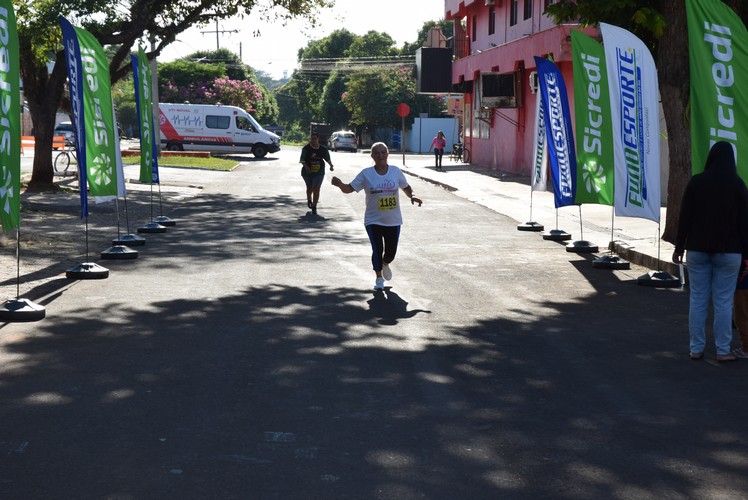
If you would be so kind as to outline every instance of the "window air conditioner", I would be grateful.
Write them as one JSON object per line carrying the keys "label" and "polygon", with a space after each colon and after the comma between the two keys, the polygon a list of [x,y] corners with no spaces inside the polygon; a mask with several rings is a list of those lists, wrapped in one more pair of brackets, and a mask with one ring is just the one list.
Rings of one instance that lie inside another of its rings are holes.
{"label": "window air conditioner", "polygon": [[485,107],[508,108],[520,107],[520,103],[518,97],[518,73],[502,73],[488,72],[481,74],[481,92],[480,99],[481,105]]}
{"label": "window air conditioner", "polygon": [[536,93],[538,89],[538,75],[537,71],[532,71],[529,75],[529,84],[532,95]]}

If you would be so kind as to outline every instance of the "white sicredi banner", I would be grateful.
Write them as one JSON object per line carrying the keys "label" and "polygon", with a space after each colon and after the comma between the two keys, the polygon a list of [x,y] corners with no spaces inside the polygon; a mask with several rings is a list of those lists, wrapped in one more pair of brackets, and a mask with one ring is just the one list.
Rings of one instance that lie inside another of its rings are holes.
{"label": "white sicredi banner", "polygon": [[651,53],[640,39],[628,31],[612,25],[601,23],[600,27],[603,37],[609,82],[613,128],[615,179],[615,215],[644,218],[659,222],[660,218],[660,165],[658,88],[657,71]]}

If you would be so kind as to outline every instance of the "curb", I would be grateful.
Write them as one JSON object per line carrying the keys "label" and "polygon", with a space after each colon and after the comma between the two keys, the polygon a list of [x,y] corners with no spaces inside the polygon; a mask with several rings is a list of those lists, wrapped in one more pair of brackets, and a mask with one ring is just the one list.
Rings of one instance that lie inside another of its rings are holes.
{"label": "curb", "polygon": [[676,277],[680,275],[679,266],[673,262],[667,261],[637,251],[627,242],[615,240],[610,242],[609,249],[618,255],[632,263],[646,267],[653,270],[666,272]]}
{"label": "curb", "polygon": [[443,188],[451,192],[459,191],[457,190],[459,189],[455,187],[440,181],[435,180],[429,177],[423,176],[412,171],[407,169],[407,167],[401,169],[404,173],[411,176],[438,186]]}

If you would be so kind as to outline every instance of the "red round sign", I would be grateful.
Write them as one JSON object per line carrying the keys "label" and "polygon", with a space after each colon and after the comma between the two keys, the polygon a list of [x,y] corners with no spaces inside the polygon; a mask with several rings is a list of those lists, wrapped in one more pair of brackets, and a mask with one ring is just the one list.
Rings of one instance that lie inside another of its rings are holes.
{"label": "red round sign", "polygon": [[404,103],[400,103],[397,107],[397,114],[402,118],[403,118],[409,115],[410,111],[410,107],[406,104]]}

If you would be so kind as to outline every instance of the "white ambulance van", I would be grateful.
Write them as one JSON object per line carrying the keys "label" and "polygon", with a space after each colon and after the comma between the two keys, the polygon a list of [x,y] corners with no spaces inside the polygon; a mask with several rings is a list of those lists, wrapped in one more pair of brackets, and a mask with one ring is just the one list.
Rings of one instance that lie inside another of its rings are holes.
{"label": "white ambulance van", "polygon": [[171,151],[206,151],[220,153],[251,153],[258,158],[263,158],[269,153],[274,153],[280,150],[280,138],[275,134],[266,130],[248,113],[240,107],[221,105],[179,104],[159,103],[160,111],[159,116],[162,148]]}

